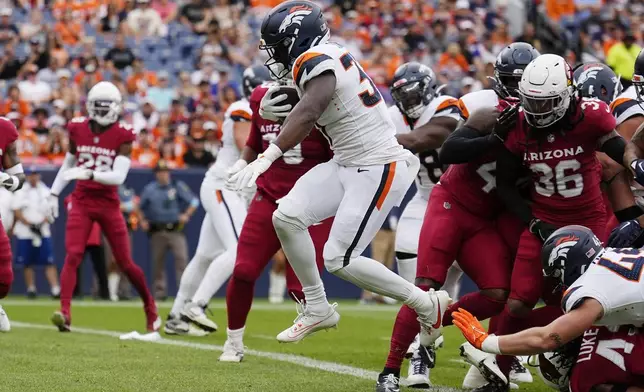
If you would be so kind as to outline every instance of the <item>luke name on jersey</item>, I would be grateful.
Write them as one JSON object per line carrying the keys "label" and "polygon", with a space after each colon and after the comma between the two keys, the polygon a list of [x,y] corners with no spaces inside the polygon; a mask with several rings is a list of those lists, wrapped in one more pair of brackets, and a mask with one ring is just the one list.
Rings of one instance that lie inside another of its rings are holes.
{"label": "luke name on jersey", "polygon": [[213,176],[219,179],[226,178],[228,169],[239,159],[241,153],[235,141],[234,128],[236,123],[241,122],[250,122],[252,117],[252,112],[249,101],[244,98],[231,104],[225,113],[224,120],[222,127],[222,147],[218,153],[216,161],[208,171],[207,176]]}
{"label": "luke name on jersey", "polygon": [[637,98],[637,94],[634,86],[630,86],[619,95],[610,105],[611,112],[616,120],[618,126],[633,116],[644,116],[644,104],[640,104]]}
{"label": "luke name on jersey", "polygon": [[[401,134],[408,133],[430,122],[432,118],[447,117],[459,121],[461,117],[457,99],[449,96],[440,96],[433,99],[418,119],[414,120],[410,119],[403,115],[396,105],[389,107],[389,112],[396,129],[396,133]],[[438,157],[439,149],[422,152],[418,154],[421,164],[419,172],[416,179],[417,191],[427,200],[434,185],[438,183],[445,168],[440,162]]]}
{"label": "luke name on jersey", "polygon": [[579,306],[585,298],[592,298],[596,300],[602,305],[604,312],[603,317],[594,323],[596,325],[609,326],[626,325],[630,324],[640,327],[644,324],[644,286],[641,279],[644,268],[644,251],[637,249],[616,249],[608,248],[601,256],[590,265],[585,273],[571,285],[564,295],[562,302],[563,311],[567,313]]}
{"label": "luke name on jersey", "polygon": [[324,73],[333,73],[336,78],[335,92],[330,103],[317,122],[317,126],[327,139],[334,153],[334,160],[343,166],[364,166],[384,164],[409,158],[410,153],[402,148],[395,138],[395,128],[383,98],[373,82],[346,48],[333,43],[327,43],[313,47],[305,52],[296,59],[292,72],[296,87],[302,92],[307,82]]}

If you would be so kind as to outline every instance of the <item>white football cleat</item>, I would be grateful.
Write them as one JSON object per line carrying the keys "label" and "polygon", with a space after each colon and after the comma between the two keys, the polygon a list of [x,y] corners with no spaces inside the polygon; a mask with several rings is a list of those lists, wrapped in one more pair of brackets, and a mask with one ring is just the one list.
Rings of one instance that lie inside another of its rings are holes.
{"label": "white football cleat", "polygon": [[11,328],[10,322],[8,316],[0,304],[0,332],[9,332]]}
{"label": "white football cleat", "polygon": [[475,365],[471,365],[463,380],[462,385],[462,389],[475,389],[483,386],[488,383],[481,373]]}
{"label": "white football cleat", "polygon": [[432,385],[429,378],[430,374],[430,369],[435,367],[436,356],[434,350],[419,346],[419,350],[415,352],[409,362],[408,373],[406,384],[408,388],[427,389]]}
{"label": "white football cleat", "polygon": [[277,340],[282,343],[289,343],[298,342],[308,336],[318,331],[336,327],[340,319],[340,315],[335,310],[337,303],[333,303],[329,308],[327,313],[321,316],[310,314],[305,307],[295,320],[293,325],[276,336]]}
{"label": "white football cleat", "polygon": [[221,354],[218,361],[225,362],[234,362],[238,363],[242,361],[244,357],[244,349],[243,344],[237,345],[231,339],[227,339],[224,345],[222,354]]}
{"label": "white football cleat", "polygon": [[211,320],[206,316],[204,311],[205,307],[205,304],[197,303],[190,301],[188,301],[184,306],[181,312],[181,317],[189,320],[193,322],[197,325],[204,330],[209,332],[213,332],[217,331],[218,327],[216,323]]}
{"label": "white football cleat", "polygon": [[414,339],[414,340],[410,345],[405,355],[405,358],[409,359],[410,358],[413,356],[414,352],[418,350],[420,344],[419,339],[419,335],[417,334]]}
{"label": "white football cleat", "polygon": [[164,332],[168,335],[175,335],[190,336],[201,337],[209,335],[209,332],[208,332],[189,322],[187,322],[178,318],[174,318],[167,321],[164,327]]}
{"label": "white football cleat", "polygon": [[435,291],[434,289],[430,289],[427,294],[432,302],[433,306],[431,313],[423,315],[419,314],[418,319],[421,325],[421,330],[419,338],[420,344],[426,347],[433,347],[435,342],[441,335],[440,331],[442,327],[443,317],[444,313],[452,302],[452,300],[447,292],[443,290]]}
{"label": "white football cleat", "polygon": [[509,376],[510,382],[519,383],[533,383],[533,378],[530,372],[521,362],[521,357],[514,357],[511,365],[510,372]]}
{"label": "white football cleat", "polygon": [[508,380],[496,363],[496,355],[489,354],[477,349],[468,342],[466,342],[460,346],[460,356],[464,358],[464,360],[477,368],[480,372],[487,382],[491,383],[497,386],[508,386]]}

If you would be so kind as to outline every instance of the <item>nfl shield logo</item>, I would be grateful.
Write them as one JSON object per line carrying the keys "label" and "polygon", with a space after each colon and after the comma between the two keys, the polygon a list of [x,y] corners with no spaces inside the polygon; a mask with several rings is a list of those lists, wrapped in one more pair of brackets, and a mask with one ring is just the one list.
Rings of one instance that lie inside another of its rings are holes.
{"label": "nfl shield logo", "polygon": [[95,144],[99,142],[99,137],[94,137],[93,141]]}
{"label": "nfl shield logo", "polygon": [[555,140],[555,136],[553,134],[549,134],[547,137],[547,141],[550,143],[553,143]]}

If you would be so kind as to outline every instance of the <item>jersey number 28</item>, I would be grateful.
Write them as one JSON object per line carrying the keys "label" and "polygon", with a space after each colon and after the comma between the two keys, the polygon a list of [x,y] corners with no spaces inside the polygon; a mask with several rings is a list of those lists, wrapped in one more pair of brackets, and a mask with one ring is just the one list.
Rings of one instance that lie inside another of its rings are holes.
{"label": "jersey number 28", "polygon": [[367,107],[372,107],[379,103],[382,99],[382,97],[377,88],[373,82],[358,63],[355,60],[350,53],[346,53],[339,58],[345,70],[348,70],[355,65],[357,68],[359,73],[361,85],[367,84],[366,89],[358,94],[363,104]]}
{"label": "jersey number 28", "polygon": [[103,155],[99,155],[94,158],[93,154],[87,153],[79,153],[78,158],[79,167],[80,166],[97,171],[107,171],[111,170],[113,160],[111,157]]}

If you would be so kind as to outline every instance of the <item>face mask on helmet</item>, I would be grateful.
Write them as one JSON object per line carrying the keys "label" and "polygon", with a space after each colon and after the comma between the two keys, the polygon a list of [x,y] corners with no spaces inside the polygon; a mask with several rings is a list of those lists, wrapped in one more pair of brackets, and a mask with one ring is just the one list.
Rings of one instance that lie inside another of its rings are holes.
{"label": "face mask on helmet", "polygon": [[427,104],[424,100],[424,92],[426,84],[424,80],[405,84],[401,86],[397,87],[392,90],[392,97],[401,111],[407,116],[414,119],[420,118]]}
{"label": "face mask on helmet", "polygon": [[638,102],[642,103],[644,100],[644,75],[634,74],[632,78],[632,83],[636,91],[637,99]]}
{"label": "face mask on helmet", "polygon": [[290,50],[294,40],[292,37],[286,37],[273,44],[268,44],[262,39],[258,48],[267,52],[269,58],[265,63],[265,65],[269,70],[273,78],[277,80],[287,77],[290,73],[292,65],[292,60],[289,55]]}
{"label": "face mask on helmet", "polygon": [[116,102],[108,100],[88,100],[87,105],[87,110],[90,118],[102,126],[108,126],[118,121],[121,110],[120,109],[120,105]]}
{"label": "face mask on helmet", "polygon": [[495,75],[498,87],[501,91],[501,95],[504,99],[509,97],[518,98],[519,94],[519,83],[521,79],[521,75],[514,75],[502,74],[495,70]]}
{"label": "face mask on helmet", "polygon": [[566,89],[561,93],[555,96],[543,97],[530,96],[524,92],[519,93],[523,110],[525,114],[525,118],[529,125],[536,128],[544,128],[552,125],[564,117],[570,105],[571,99],[570,89]]}

